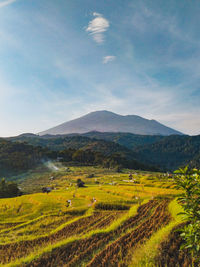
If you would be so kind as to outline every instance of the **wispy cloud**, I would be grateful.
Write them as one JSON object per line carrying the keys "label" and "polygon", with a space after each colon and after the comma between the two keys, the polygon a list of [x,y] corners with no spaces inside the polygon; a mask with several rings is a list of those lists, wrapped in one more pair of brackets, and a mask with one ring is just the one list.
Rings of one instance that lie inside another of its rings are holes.
{"label": "wispy cloud", "polygon": [[0,8],[4,7],[5,6],[9,5],[17,1],[15,0],[6,0],[4,1],[0,1]]}
{"label": "wispy cloud", "polygon": [[111,55],[107,56],[106,55],[103,59],[103,64],[106,64],[115,60],[116,57]]}
{"label": "wispy cloud", "polygon": [[94,12],[93,15],[95,18],[89,22],[88,27],[86,29],[87,33],[88,31],[90,35],[91,34],[95,42],[99,43],[100,44],[104,42],[104,35],[103,33],[107,31],[110,25],[108,20],[107,19],[102,16],[104,15]]}

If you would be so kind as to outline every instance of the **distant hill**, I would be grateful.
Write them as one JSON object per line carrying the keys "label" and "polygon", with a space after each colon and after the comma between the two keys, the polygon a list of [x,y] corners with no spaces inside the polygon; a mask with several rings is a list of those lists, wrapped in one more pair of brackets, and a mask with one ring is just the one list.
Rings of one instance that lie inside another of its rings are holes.
{"label": "distant hill", "polygon": [[161,135],[166,136],[175,134],[178,135],[183,134],[158,122],[154,120],[150,120],[134,115],[130,115],[124,116],[116,114],[112,112],[106,111],[95,111],[97,112],[92,112],[86,115],[74,120],[69,121],[57,126],[45,131],[39,133],[39,135],[46,135],[48,134],[53,135],[62,134],[81,133],[86,133],[91,131],[106,132],[123,132],[144,135]]}
{"label": "distant hill", "polygon": [[15,175],[27,171],[27,170],[35,168],[38,164],[40,164],[42,160],[48,157],[48,151],[46,148],[42,148],[37,146],[33,146],[28,144],[16,142],[10,142],[4,139],[0,139],[0,177]]}
{"label": "distant hill", "polygon": [[159,141],[152,144],[148,144],[135,148],[134,151],[137,155],[137,159],[149,164],[155,165],[155,164],[162,168],[162,169],[169,170],[173,171],[180,167],[184,166],[189,165],[196,168],[200,168],[200,135],[196,136],[180,136],[168,136],[164,138]]}
{"label": "distant hill", "polygon": [[120,154],[124,157],[128,159],[132,159],[136,160],[134,152],[126,147],[114,142],[101,139],[90,138],[85,136],[78,135],[70,136],[42,136],[42,137],[35,135],[28,135],[24,134],[17,137],[8,138],[14,142],[19,142],[23,144],[26,143],[30,145],[37,146],[50,149],[52,151],[59,151],[71,149],[76,150],[90,150],[95,152],[99,152],[103,155],[105,156],[109,156],[115,153],[119,153]]}
{"label": "distant hill", "polygon": [[[26,142],[33,145],[38,145],[49,148],[52,150],[59,150],[67,148],[71,145],[73,148],[82,147],[82,144],[86,143],[91,142],[91,139],[103,140],[115,143],[125,147],[131,150],[139,146],[142,146],[147,144],[151,144],[157,142],[161,140],[166,137],[155,135],[156,136],[148,135],[138,135],[129,133],[125,133],[101,132],[94,131],[82,134],[78,134],[56,135],[48,135],[50,134],[40,136],[28,133],[29,134],[24,134],[14,137],[8,138],[8,140],[15,141]],[[85,137],[87,138],[74,138],[79,136]],[[76,140],[79,142],[72,143]],[[83,140],[83,143],[78,143]]]}
{"label": "distant hill", "polygon": [[152,144],[157,142],[165,138],[165,136],[155,135],[139,135],[128,133],[119,133],[107,132],[101,133],[103,132],[98,132],[92,131],[94,132],[90,132],[83,134],[82,135],[82,136],[86,136],[91,138],[100,139],[101,139],[114,142],[133,150],[134,149],[139,146],[142,146],[148,144]]}
{"label": "distant hill", "polygon": [[52,158],[63,157],[64,161],[76,161],[82,164],[94,164],[101,165],[105,167],[109,167],[122,166],[125,168],[139,169],[144,170],[151,170],[155,171],[159,168],[138,161],[136,157],[134,152],[126,147],[114,142],[98,139],[91,138],[84,136],[79,135],[55,136],[50,135],[40,136],[32,134],[24,134],[15,137],[7,138],[8,141],[12,141],[14,146],[15,144],[27,146],[31,146],[39,148],[44,150],[47,152],[43,156]]}
{"label": "distant hill", "polygon": [[110,133],[90,132],[83,135],[88,137],[107,140],[117,143],[130,149],[134,152],[134,157],[139,161],[150,165],[157,166],[163,170],[173,171],[181,167],[186,165],[190,165],[191,167],[200,168],[200,135],[196,136],[177,135],[165,136],[160,136],[142,135],[138,135],[127,133]]}
{"label": "distant hill", "polygon": [[9,140],[21,142],[26,142],[32,145],[46,147],[52,150],[60,151],[66,149],[77,149],[88,150],[99,152],[105,155],[110,155],[114,153],[119,153],[127,158],[136,160],[144,164],[158,167],[163,170],[172,171],[182,166],[189,164],[190,166],[200,168],[200,135],[198,136],[175,135],[167,136],[137,135],[129,133],[90,132],[83,134],[56,135],[44,135],[42,136],[27,134],[11,138]]}

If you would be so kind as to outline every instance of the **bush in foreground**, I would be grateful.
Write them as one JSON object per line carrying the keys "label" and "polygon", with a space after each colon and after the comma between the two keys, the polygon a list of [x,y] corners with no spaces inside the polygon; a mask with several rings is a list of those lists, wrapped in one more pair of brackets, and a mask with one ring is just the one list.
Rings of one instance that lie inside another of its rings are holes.
{"label": "bush in foreground", "polygon": [[188,222],[182,230],[181,236],[185,242],[184,242],[181,249],[188,249],[191,253],[192,257],[194,257],[199,263],[200,259],[200,170],[194,169],[190,169],[187,167],[174,172],[176,173],[175,180],[179,189],[183,190],[183,192],[178,199],[179,203],[183,206],[184,212],[183,213]]}

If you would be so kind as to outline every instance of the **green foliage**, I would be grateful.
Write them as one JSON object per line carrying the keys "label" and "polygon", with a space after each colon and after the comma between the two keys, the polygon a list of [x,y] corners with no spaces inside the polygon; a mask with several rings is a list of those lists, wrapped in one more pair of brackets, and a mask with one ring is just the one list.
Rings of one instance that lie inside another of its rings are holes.
{"label": "green foliage", "polygon": [[84,187],[85,183],[80,179],[77,179],[77,187]]}
{"label": "green foliage", "polygon": [[[94,139],[83,136],[74,136],[44,137],[32,136],[25,137],[23,136],[10,139],[12,142],[4,140],[0,143],[0,174],[8,176],[7,175],[8,170],[12,174],[18,173],[32,169],[38,165],[43,160],[61,158],[61,161],[78,163],[84,165],[100,165],[106,168],[126,168],[148,170],[156,171],[156,168],[140,162],[135,158],[135,154],[127,148],[116,143],[108,141]],[[1,156],[2,158],[2,165],[1,162]],[[3,174],[3,169],[5,169]]]}
{"label": "green foliage", "polygon": [[30,145],[23,143],[15,143],[4,140],[0,140],[0,175],[3,176],[9,176],[14,174],[18,174],[24,172],[37,166],[43,160],[50,157],[51,155],[47,149],[44,149],[40,147],[34,147]]}
{"label": "green foliage", "polygon": [[129,205],[125,205],[113,203],[107,203],[99,202],[95,204],[95,209],[106,210],[129,210],[130,208],[130,206]]}
{"label": "green foliage", "polygon": [[4,178],[0,181],[0,198],[6,198],[15,197],[21,195],[21,193],[16,183],[12,182],[6,182]]}
{"label": "green foliage", "polygon": [[92,173],[90,174],[88,174],[86,178],[94,178],[96,176]]}
{"label": "green foliage", "polygon": [[124,154],[124,152],[116,152],[110,153],[106,155],[106,147],[104,153],[100,152],[96,150],[92,150],[93,148],[91,149],[77,149],[79,150],[71,149],[66,149],[62,151],[58,151],[56,154],[64,159],[62,161],[68,162],[72,161],[72,162],[81,164],[86,165],[100,165],[106,168],[110,168],[119,170],[119,172],[121,168],[140,169],[145,170],[149,170],[158,171],[155,167],[144,164],[134,159],[133,155],[129,154]]}
{"label": "green foliage", "polygon": [[133,150],[136,154],[137,159],[148,164],[159,166],[163,170],[169,170],[173,171],[181,167],[188,165],[192,166],[194,168],[200,168],[200,135],[196,136],[187,136],[171,135],[173,136],[168,136],[152,144],[144,145],[140,147],[137,147]]}
{"label": "green foliage", "polygon": [[194,169],[190,169],[187,167],[176,171],[177,175],[175,176],[175,180],[178,188],[184,191],[178,199],[179,203],[182,205],[184,212],[183,212],[185,219],[187,219],[189,223],[185,225],[182,231],[181,235],[185,242],[182,246],[182,248],[187,248],[191,252],[193,256],[197,257],[200,261],[200,255],[199,257],[200,251],[200,170]]}
{"label": "green foliage", "polygon": [[143,145],[155,143],[165,138],[164,136],[154,135],[141,135],[129,133],[117,132],[119,133],[109,132],[89,132],[82,135],[92,138],[105,140],[117,143],[130,149],[135,149],[136,147],[143,146]]}
{"label": "green foliage", "polygon": [[[31,145],[36,146],[40,146],[44,148],[47,148],[53,151],[73,150],[72,154],[78,150],[88,150],[101,153],[98,160],[95,154],[95,162],[101,162],[102,155],[105,157],[109,157],[116,153],[120,153],[121,157],[125,157],[129,161],[135,160],[135,161],[144,163],[143,165],[157,166],[157,168],[167,171],[173,171],[188,164],[194,168],[200,168],[200,135],[196,136],[178,135],[164,136],[136,135],[128,133],[108,133],[90,132],[82,135],[73,134],[75,135],[68,135],[54,136],[48,135],[44,136],[30,135],[23,135],[9,139],[9,140],[21,142],[26,142]],[[112,164],[104,162],[104,166],[111,167]],[[70,161],[70,153],[68,153],[69,156],[68,161]],[[144,166],[143,166],[138,169],[144,169]],[[148,167],[148,170],[153,170]]]}
{"label": "green foliage", "polygon": [[95,158],[94,152],[93,154],[92,151],[88,150],[77,150],[72,156],[72,160],[75,161],[81,162],[83,163],[90,164],[94,162]]}

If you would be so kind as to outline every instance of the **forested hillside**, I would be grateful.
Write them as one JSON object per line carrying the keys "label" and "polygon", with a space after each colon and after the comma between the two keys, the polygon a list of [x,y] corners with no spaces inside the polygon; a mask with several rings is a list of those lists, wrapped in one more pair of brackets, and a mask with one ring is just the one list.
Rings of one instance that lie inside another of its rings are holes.
{"label": "forested hillside", "polygon": [[134,150],[137,154],[139,159],[147,163],[151,164],[155,164],[166,170],[174,170],[182,166],[189,164],[196,168],[200,168],[200,135],[196,136],[172,136],[166,137],[158,142],[148,145],[144,145],[143,147],[139,147]]}
{"label": "forested hillside", "polygon": [[22,136],[10,139],[8,139],[17,142],[15,141],[22,143],[26,142],[27,143],[34,146],[39,146],[50,149],[50,150],[55,151],[61,151],[66,149],[70,149],[79,150],[79,149],[86,150],[90,150],[100,152],[104,155],[108,156],[114,153],[120,153],[128,157],[133,158],[134,156],[134,152],[126,147],[114,142],[101,139],[90,138],[85,136],[76,135],[70,136],[51,136],[41,137],[34,135],[32,136]]}
{"label": "forested hillside", "polygon": [[135,153],[134,155],[139,161],[156,166],[164,170],[172,171],[180,167],[188,164],[193,167],[198,168],[200,167],[200,136],[173,135],[169,136],[163,136],[155,135],[157,136],[143,135],[136,135],[129,133],[107,133],[91,132],[83,135],[94,138],[107,140],[118,143],[130,149]]}
{"label": "forested hillside", "polygon": [[[18,136],[9,138],[7,139],[13,141],[26,142],[35,146],[37,145],[50,148],[52,150],[61,150],[67,148],[81,148],[94,142],[91,139],[101,140],[100,143],[103,144],[102,140],[103,140],[115,143],[132,150],[139,146],[143,146],[143,145],[155,143],[165,138],[164,136],[156,135],[155,136],[149,135],[138,135],[130,133],[126,133],[98,132],[94,131],[83,134],[79,134],[57,135],[48,135],[40,136],[32,134],[25,134]],[[125,150],[125,148],[122,149]]]}
{"label": "forested hillside", "polygon": [[200,168],[200,136],[173,135],[169,136],[162,136],[136,135],[129,133],[110,133],[91,132],[81,135],[75,134],[71,135],[57,136],[48,135],[40,137],[40,136],[28,134],[9,139],[10,140],[21,142],[26,142],[32,145],[47,148],[53,151],[60,151],[68,149],[79,150],[88,150],[100,153],[105,156],[108,157],[117,153],[118,157],[141,162],[146,165],[152,165],[164,171],[172,171],[182,166],[189,164],[194,167]]}
{"label": "forested hillside", "polygon": [[[109,168],[127,168],[147,170],[158,170],[155,167],[148,164],[143,164],[137,160],[133,151],[127,149],[127,148],[113,142],[109,142],[102,140],[91,139],[86,137],[76,136],[72,137],[49,139],[29,138],[30,141],[33,145],[22,142],[12,142],[2,139],[0,142],[0,176],[8,176],[20,174],[34,168],[48,160],[57,160],[59,157],[62,161],[67,162],[91,165],[100,165]],[[35,146],[34,141],[36,141]]]}
{"label": "forested hillside", "polygon": [[20,173],[36,167],[39,162],[43,159],[47,158],[48,154],[48,150],[40,147],[35,147],[28,144],[10,142],[3,139],[1,139],[0,142],[0,176],[9,175]]}
{"label": "forested hillside", "polygon": [[82,135],[85,136],[92,138],[101,139],[111,141],[117,143],[126,147],[130,149],[133,149],[139,146],[142,146],[146,144],[151,144],[157,142],[161,140],[166,137],[159,135],[140,135],[129,133],[115,133],[103,132],[105,133],[99,132],[90,132]]}

